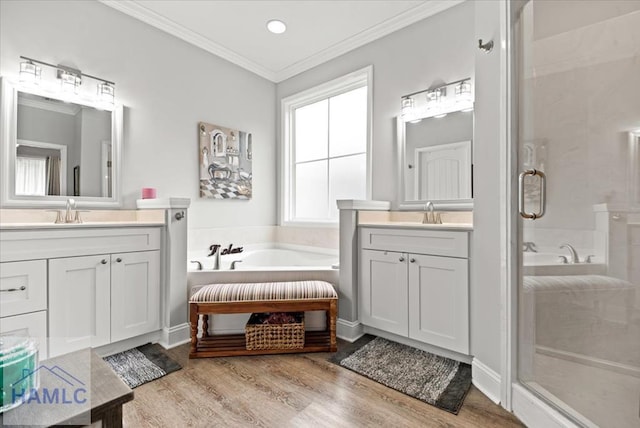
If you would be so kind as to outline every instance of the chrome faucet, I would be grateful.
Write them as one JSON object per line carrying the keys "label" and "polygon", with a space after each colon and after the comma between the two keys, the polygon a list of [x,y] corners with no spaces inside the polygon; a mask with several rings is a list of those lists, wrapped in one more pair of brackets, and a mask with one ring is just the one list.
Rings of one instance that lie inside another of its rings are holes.
{"label": "chrome faucet", "polygon": [[526,241],[522,243],[523,245],[523,252],[538,252],[538,251],[534,242],[530,242]]}
{"label": "chrome faucet", "polygon": [[68,198],[66,202],[65,219],[65,223],[74,223],[75,221],[73,210],[74,209],[76,208],[76,203],[75,199],[71,198]]}
{"label": "chrome faucet", "polygon": [[560,245],[561,249],[565,248],[569,250],[571,258],[571,263],[575,264],[579,263],[579,258],[577,252],[573,246],[567,243]]}
{"label": "chrome faucet", "polygon": [[190,263],[196,263],[197,265],[197,270],[200,271],[203,269],[202,263],[199,261],[195,260],[191,260]]}
{"label": "chrome faucet", "polygon": [[230,270],[236,270],[236,265],[237,263],[241,263],[243,260],[235,260],[233,261],[232,261],[230,266]]}
{"label": "chrome faucet", "polygon": [[440,213],[434,213],[434,206],[433,202],[429,201],[425,204],[425,209],[424,216],[422,222],[424,224],[442,224]]}

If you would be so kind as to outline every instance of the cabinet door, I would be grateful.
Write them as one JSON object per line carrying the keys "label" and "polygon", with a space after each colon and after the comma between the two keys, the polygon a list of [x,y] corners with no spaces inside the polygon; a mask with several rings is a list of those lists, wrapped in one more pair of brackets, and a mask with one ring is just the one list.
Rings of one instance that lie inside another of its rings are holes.
{"label": "cabinet door", "polygon": [[112,254],[111,303],[111,338],[113,342],[158,330],[160,326],[160,262],[159,251],[149,251],[145,252]]}
{"label": "cabinet door", "polygon": [[359,307],[360,317],[363,324],[406,337],[408,333],[408,313],[407,266],[406,255],[402,253],[370,250],[361,250],[360,267]]}
{"label": "cabinet door", "polygon": [[469,353],[468,278],[468,260],[455,258],[409,254],[409,337],[418,340],[465,354]]}
{"label": "cabinet door", "polygon": [[110,343],[110,264],[110,255],[97,255],[92,256],[49,259],[49,321],[50,355],[54,356],[85,348],[101,346]]}

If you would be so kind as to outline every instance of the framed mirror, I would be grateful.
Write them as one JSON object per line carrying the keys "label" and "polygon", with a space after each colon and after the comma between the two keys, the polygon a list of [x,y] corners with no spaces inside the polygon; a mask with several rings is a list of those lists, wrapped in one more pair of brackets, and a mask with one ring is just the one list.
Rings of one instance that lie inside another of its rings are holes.
{"label": "framed mirror", "polygon": [[15,85],[2,78],[0,130],[2,138],[2,184],[0,188],[2,196],[2,207],[63,207],[68,198],[74,198],[80,207],[116,207],[121,205],[120,179],[123,109],[119,107],[110,111],[97,107],[90,101],[66,101],[60,98],[61,94],[50,93],[38,88],[27,88]]}
{"label": "framed mirror", "polygon": [[398,135],[399,181],[399,209],[410,210],[422,210],[428,201],[432,201],[437,209],[456,210],[471,210],[473,206],[472,182],[473,136],[473,111],[460,111],[449,113],[443,117],[430,117],[405,123],[400,116],[397,121]]}

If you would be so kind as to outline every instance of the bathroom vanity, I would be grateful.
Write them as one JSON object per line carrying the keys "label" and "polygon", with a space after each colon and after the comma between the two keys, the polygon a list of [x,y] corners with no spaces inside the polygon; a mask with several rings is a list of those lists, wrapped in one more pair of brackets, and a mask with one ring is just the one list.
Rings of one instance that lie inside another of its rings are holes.
{"label": "bathroom vanity", "polygon": [[[89,347],[95,348],[131,339],[142,343],[158,339],[161,326],[160,308],[161,278],[161,249],[164,220],[161,212],[158,220],[73,224],[31,224],[3,223],[0,236],[0,334],[30,335],[39,339],[41,355],[55,356]],[[46,347],[45,336],[49,339]]]}
{"label": "bathroom vanity", "polygon": [[359,228],[359,268],[358,295],[360,322],[366,326],[466,355],[469,354],[469,240],[470,227],[466,225],[422,225],[418,223],[392,223],[361,224]]}

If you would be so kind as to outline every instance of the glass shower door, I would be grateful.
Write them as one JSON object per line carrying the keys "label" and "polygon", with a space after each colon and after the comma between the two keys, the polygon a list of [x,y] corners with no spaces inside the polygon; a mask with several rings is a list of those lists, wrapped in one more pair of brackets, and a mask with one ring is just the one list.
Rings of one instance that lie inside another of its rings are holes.
{"label": "glass shower door", "polygon": [[640,73],[640,1],[565,1],[531,0],[524,4],[514,23],[517,91],[518,152],[520,213],[519,236],[521,246],[519,283],[518,378],[523,385],[580,425],[623,428],[640,427]]}

